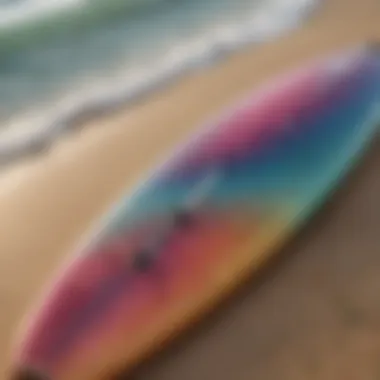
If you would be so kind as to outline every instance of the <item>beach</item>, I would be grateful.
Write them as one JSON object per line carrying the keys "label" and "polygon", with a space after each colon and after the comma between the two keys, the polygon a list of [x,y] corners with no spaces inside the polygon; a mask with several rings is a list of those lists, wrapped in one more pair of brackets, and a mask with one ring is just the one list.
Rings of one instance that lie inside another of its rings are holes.
{"label": "beach", "polygon": [[[132,108],[125,108],[91,121],[76,134],[70,135],[51,150],[43,154],[4,168],[0,175],[0,295],[2,310],[0,314],[0,369],[7,369],[11,337],[25,312],[33,302],[40,289],[66,255],[85,237],[99,217],[119,196],[130,189],[156,161],[165,157],[176,144],[189,136],[193,130],[225,107],[271,79],[324,54],[376,39],[380,40],[380,4],[375,0],[327,0],[319,12],[302,28],[265,45],[249,47],[223,61],[180,79]],[[296,243],[287,248],[286,256],[273,272],[256,282],[249,283],[242,295],[204,327],[194,332],[192,337],[139,371],[138,379],[250,379],[254,378],[269,379],[374,379],[379,376],[380,334],[378,254],[380,243],[376,226],[380,224],[379,144],[348,188]]]}

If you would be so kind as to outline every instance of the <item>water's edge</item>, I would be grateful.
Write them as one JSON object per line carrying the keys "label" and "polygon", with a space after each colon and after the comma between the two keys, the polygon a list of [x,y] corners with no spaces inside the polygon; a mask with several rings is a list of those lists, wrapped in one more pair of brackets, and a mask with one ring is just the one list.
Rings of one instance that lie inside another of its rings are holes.
{"label": "water's edge", "polygon": [[124,83],[112,84],[100,93],[85,99],[59,111],[36,128],[28,128],[13,135],[0,132],[0,166],[10,165],[17,160],[33,155],[46,152],[63,136],[78,129],[86,122],[107,114],[124,107],[133,105],[185,75],[217,62],[247,46],[262,43],[290,31],[309,18],[320,5],[321,0],[300,0],[298,6],[292,5],[293,13],[289,12],[291,17],[274,18],[273,23],[260,30],[260,25],[251,21],[246,25],[240,25],[239,29],[226,30],[222,33],[217,34],[205,44],[199,45],[179,56],[169,55],[162,60],[155,71],[151,69],[142,70],[138,77],[127,78]]}

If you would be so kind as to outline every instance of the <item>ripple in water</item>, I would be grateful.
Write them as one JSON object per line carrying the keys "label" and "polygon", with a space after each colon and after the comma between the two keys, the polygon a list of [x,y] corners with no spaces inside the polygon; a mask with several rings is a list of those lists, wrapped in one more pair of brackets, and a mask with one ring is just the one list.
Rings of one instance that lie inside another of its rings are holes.
{"label": "ripple in water", "polygon": [[0,120],[3,126],[0,136],[0,160],[4,162],[49,144],[62,133],[75,127],[78,122],[140,99],[147,94],[174,79],[205,64],[213,63],[247,44],[262,42],[297,26],[314,8],[318,2],[313,0],[207,0],[80,0],[0,0]]}

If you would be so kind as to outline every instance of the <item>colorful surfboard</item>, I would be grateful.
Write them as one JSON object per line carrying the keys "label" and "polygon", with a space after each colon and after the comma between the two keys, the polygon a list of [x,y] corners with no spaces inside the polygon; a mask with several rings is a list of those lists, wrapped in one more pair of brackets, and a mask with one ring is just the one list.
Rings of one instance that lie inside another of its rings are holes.
{"label": "colorful surfboard", "polygon": [[316,62],[281,79],[249,96],[227,113],[210,123],[159,167],[129,196],[122,200],[104,221],[88,245],[80,249],[62,270],[25,326],[14,351],[14,380],[104,380],[119,370],[132,365],[209,309],[274,252],[310,215],[357,160],[376,132],[380,117],[380,53],[371,47],[361,47]]}

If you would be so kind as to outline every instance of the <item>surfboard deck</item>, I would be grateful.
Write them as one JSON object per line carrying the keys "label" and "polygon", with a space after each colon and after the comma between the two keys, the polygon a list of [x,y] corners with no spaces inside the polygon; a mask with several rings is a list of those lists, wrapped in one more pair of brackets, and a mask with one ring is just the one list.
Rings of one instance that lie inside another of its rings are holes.
{"label": "surfboard deck", "polygon": [[295,233],[357,161],[376,132],[380,117],[380,54],[376,48],[360,47],[321,60],[288,74],[251,94],[197,132],[192,140],[180,146],[135,189],[116,204],[84,247],[80,247],[62,267],[40,302],[27,318],[14,351],[14,379],[93,380],[106,379],[119,370],[133,365],[168,339],[202,316],[274,253],[289,237]]}

